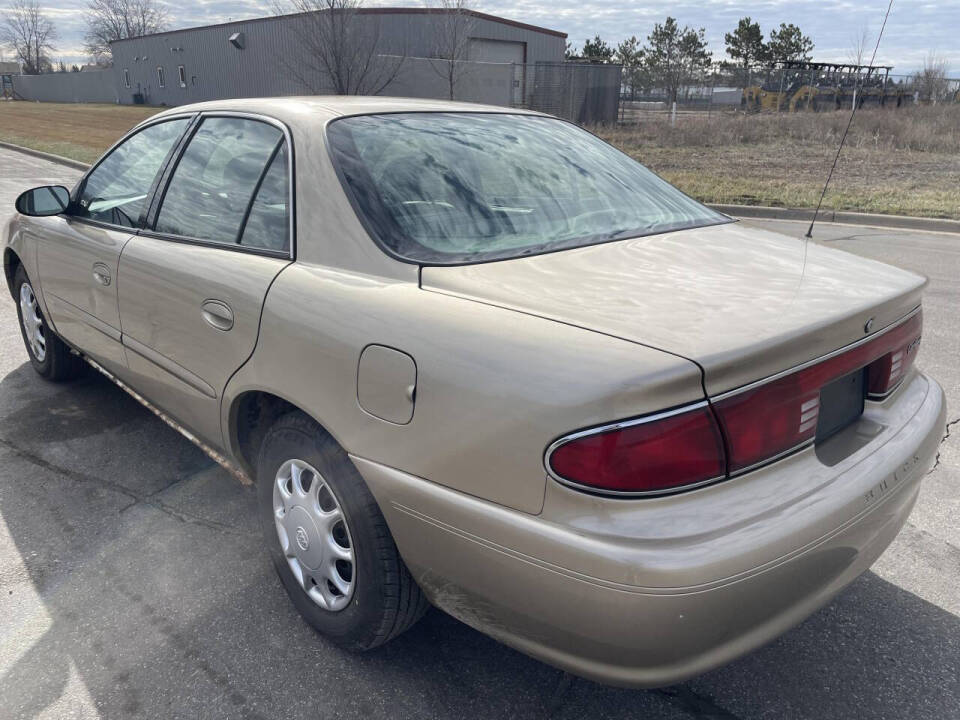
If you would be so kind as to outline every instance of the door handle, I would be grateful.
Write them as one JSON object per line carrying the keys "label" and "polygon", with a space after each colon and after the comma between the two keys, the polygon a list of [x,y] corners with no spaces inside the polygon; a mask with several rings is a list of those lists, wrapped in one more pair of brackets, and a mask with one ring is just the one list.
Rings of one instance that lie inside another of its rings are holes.
{"label": "door handle", "polygon": [[201,307],[202,316],[206,322],[216,329],[223,331],[229,331],[234,326],[234,315],[232,309],[225,303],[220,300],[209,299],[204,301]]}
{"label": "door handle", "polygon": [[93,264],[93,276],[96,282],[105,287],[109,286],[111,283],[111,274],[108,266],[103,263],[98,262]]}

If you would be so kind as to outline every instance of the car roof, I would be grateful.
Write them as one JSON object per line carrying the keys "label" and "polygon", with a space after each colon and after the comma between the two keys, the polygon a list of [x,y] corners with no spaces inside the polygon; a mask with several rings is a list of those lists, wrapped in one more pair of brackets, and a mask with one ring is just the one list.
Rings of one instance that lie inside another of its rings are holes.
{"label": "car roof", "polygon": [[315,96],[226,99],[178,106],[150,118],[152,120],[168,115],[195,112],[229,111],[254,113],[272,117],[294,126],[323,125],[329,120],[337,117],[378,113],[415,112],[483,112],[542,115],[529,110],[463,102],[410,98],[400,98],[373,96],[332,96]]}

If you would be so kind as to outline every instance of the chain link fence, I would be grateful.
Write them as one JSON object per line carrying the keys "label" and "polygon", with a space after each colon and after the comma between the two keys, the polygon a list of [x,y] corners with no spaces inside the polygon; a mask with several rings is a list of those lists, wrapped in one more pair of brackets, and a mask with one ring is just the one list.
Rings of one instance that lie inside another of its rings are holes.
{"label": "chain link fence", "polygon": [[549,63],[538,63],[513,66],[513,90],[511,105],[547,113],[584,125],[603,125],[616,123],[620,117],[621,65],[565,62]]}
{"label": "chain link fence", "polygon": [[[672,90],[640,81],[624,83],[619,124],[597,131],[603,137],[697,199],[709,203],[811,209],[819,202],[826,176],[836,160],[841,136],[847,138],[823,205],[825,211],[856,211],[960,220],[960,79],[909,76],[875,68],[869,74],[845,71],[835,66],[803,66],[756,73],[714,73]],[[853,107],[860,108],[852,125],[848,122]],[[638,80],[625,70],[626,80]]]}
{"label": "chain link fence", "polygon": [[619,113],[619,123],[634,124],[646,121],[667,121],[675,123],[685,117],[727,112],[757,113],[828,112],[858,107],[895,109],[910,106],[960,103],[960,78],[920,78],[916,76],[888,73],[886,68],[875,68],[869,72],[854,72],[839,66],[784,68],[747,72],[734,70],[713,72],[673,90],[646,82],[626,71]]}

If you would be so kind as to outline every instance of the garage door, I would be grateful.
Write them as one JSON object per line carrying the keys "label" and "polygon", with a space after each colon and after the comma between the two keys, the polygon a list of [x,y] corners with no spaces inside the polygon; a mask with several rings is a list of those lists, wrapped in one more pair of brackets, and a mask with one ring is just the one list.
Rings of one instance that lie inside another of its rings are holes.
{"label": "garage door", "polygon": [[516,105],[521,104],[525,90],[525,68],[524,64],[526,44],[522,42],[497,40],[478,38],[470,38],[470,59],[478,62],[501,63],[511,63],[515,64],[510,90],[511,104]]}

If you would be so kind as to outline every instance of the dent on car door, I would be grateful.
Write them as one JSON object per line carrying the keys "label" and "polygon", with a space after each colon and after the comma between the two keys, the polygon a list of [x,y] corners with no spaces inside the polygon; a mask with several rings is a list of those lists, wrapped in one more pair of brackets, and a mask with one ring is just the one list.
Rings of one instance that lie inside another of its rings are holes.
{"label": "dent on car door", "polygon": [[212,116],[203,118],[178,159],[147,229],[128,242],[121,255],[118,286],[120,318],[133,386],[207,442],[220,447],[220,398],[227,381],[252,353],[257,340],[262,305],[272,280],[290,261],[292,215],[290,177],[290,151],[283,129],[271,123],[246,117]]}
{"label": "dent on car door", "polygon": [[121,142],[89,172],[77,187],[67,212],[59,216],[43,219],[43,227],[37,231],[38,268],[41,288],[52,322],[61,336],[113,371],[120,373],[126,364],[122,346],[116,283],[119,257],[125,244],[135,233],[158,174],[189,123],[189,118],[177,118],[146,127]]}

